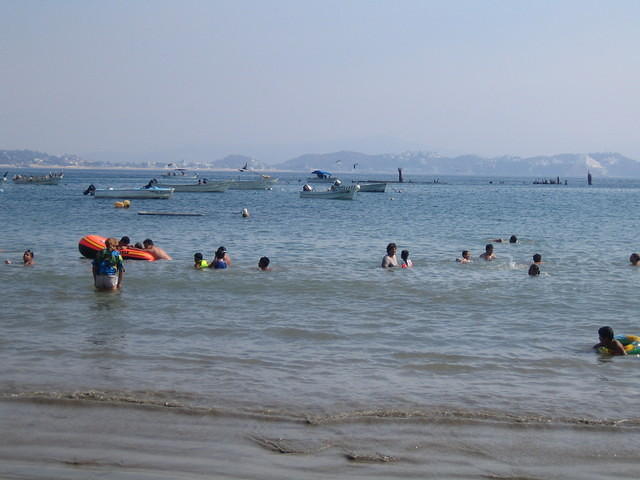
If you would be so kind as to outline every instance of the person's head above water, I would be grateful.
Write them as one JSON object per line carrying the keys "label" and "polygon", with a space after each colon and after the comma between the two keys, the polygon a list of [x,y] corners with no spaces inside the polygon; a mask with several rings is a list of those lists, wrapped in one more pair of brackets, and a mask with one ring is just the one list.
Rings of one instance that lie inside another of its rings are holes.
{"label": "person's head above water", "polygon": [[402,260],[406,261],[408,259],[409,255],[409,251],[407,250],[402,250],[401,255]]}
{"label": "person's head above water", "polygon": [[509,240],[509,243],[517,243],[517,237],[516,235],[512,235]]}
{"label": "person's head above water", "polygon": [[215,254],[215,258],[221,259],[224,258],[225,255],[227,251],[225,247],[224,246],[220,246],[216,251]]}
{"label": "person's head above water", "polygon": [[485,252],[490,253],[492,253],[494,248],[492,243],[485,245]]}
{"label": "person's head above water", "polygon": [[638,262],[640,262],[640,255],[637,253],[632,253],[629,258],[629,262],[630,261],[632,265],[638,265]]}
{"label": "person's head above water", "polygon": [[541,258],[541,254],[534,254],[533,257],[533,262],[538,263],[542,261]]}
{"label": "person's head above water", "polygon": [[154,242],[150,239],[145,239],[143,242],[144,247],[147,248],[154,245]]}
{"label": "person's head above water", "polygon": [[119,245],[124,246],[126,246],[130,244],[130,239],[128,236],[124,236],[120,238]]}
{"label": "person's head above water", "polygon": [[105,240],[105,245],[107,249],[116,249],[118,246],[118,240],[115,238],[110,237]]}
{"label": "person's head above water", "polygon": [[259,259],[258,267],[262,270],[264,270],[269,267],[270,261],[270,260],[268,257],[264,256]]}
{"label": "person's head above water", "polygon": [[395,255],[395,253],[397,249],[397,247],[395,243],[389,243],[386,248],[387,254],[391,256],[391,255]]}
{"label": "person's head above water", "polygon": [[540,274],[540,269],[538,265],[534,264],[532,264],[529,268],[528,274],[531,276],[541,275]]}
{"label": "person's head above water", "polygon": [[598,334],[599,336],[602,341],[608,340],[609,341],[613,340],[614,336],[614,332],[612,328],[608,326],[604,326],[600,328],[599,327]]}
{"label": "person's head above water", "polygon": [[194,261],[198,262],[203,260],[203,254],[199,252],[198,252],[194,254]]}

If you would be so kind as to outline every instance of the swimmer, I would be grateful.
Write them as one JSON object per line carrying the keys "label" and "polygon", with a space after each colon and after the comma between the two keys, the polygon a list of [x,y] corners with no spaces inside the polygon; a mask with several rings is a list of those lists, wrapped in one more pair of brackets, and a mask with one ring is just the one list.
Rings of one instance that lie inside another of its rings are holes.
{"label": "swimmer", "polygon": [[514,244],[515,242],[516,244],[518,240],[516,235],[512,235],[509,239],[509,243]]}
{"label": "swimmer", "polygon": [[531,276],[535,276],[540,275],[540,269],[538,265],[534,263],[535,264],[531,264],[529,268],[528,273]]}
{"label": "swimmer", "polygon": [[402,250],[401,255],[402,263],[401,268],[412,268],[413,266],[413,262],[409,258],[409,251],[407,250]]}
{"label": "swimmer", "polygon": [[269,268],[270,260],[268,257],[264,256],[259,259],[258,268],[259,270],[264,271],[271,271],[271,270],[270,266]]}
{"label": "swimmer", "polygon": [[194,254],[194,268],[196,269],[200,269],[207,268],[210,266],[209,265],[207,261],[203,259],[203,254],[199,252],[198,252]]}
{"label": "swimmer", "polygon": [[532,258],[535,265],[539,265],[543,263],[542,260],[541,254],[534,254]]}
{"label": "swimmer", "polygon": [[495,253],[494,255],[493,250],[494,248],[492,244],[487,244],[485,247],[485,252],[479,256],[486,261],[490,261],[496,258]]}
{"label": "swimmer", "polygon": [[471,263],[472,261],[470,252],[467,250],[463,250],[460,258],[456,258],[456,262],[461,263]]}
{"label": "swimmer", "polygon": [[231,265],[231,260],[229,256],[225,247],[221,246],[216,251],[213,259],[208,268],[221,269],[225,269]]}
{"label": "swimmer", "polygon": [[26,266],[30,266],[34,264],[34,252],[33,252],[29,249],[27,249],[23,254],[23,265]]}
{"label": "swimmer", "polygon": [[163,259],[168,260],[172,260],[172,257],[166,253],[163,249],[154,245],[154,242],[150,239],[145,239],[143,242],[143,248],[148,251],[153,255],[156,260]]}
{"label": "swimmer", "polygon": [[131,247],[130,242],[130,238],[127,236],[122,236],[118,243],[118,249],[125,248],[129,248]]}
{"label": "swimmer", "polygon": [[612,328],[608,326],[602,326],[598,331],[600,341],[592,348],[597,349],[603,347],[607,349],[611,355],[627,355],[621,342],[614,338],[614,332]]}
{"label": "swimmer", "polygon": [[391,268],[399,266],[398,261],[396,255],[397,247],[395,243],[389,243],[386,248],[387,254],[383,258],[381,266],[383,268]]}
{"label": "swimmer", "polygon": [[629,260],[632,266],[639,266],[640,259],[640,255],[637,253],[632,253],[630,257],[629,256]]}

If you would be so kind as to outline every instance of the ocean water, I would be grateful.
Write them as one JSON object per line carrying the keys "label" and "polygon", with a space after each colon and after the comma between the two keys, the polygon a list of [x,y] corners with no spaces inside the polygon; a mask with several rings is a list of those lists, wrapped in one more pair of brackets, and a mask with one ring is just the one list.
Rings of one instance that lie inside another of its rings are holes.
{"label": "ocean water", "polygon": [[[637,241],[640,180],[597,179],[590,188],[584,179],[570,178],[567,185],[531,185],[532,178],[439,177],[440,183],[390,184],[386,193],[361,193],[354,202],[298,198],[305,175],[285,173],[272,191],[230,191],[223,193],[178,193],[170,200],[133,200],[131,209],[114,209],[112,200],[82,196],[86,186],[141,186],[158,172],[68,170],[60,186],[0,184],[0,258],[15,262],[1,265],[2,295],[0,354],[0,477],[17,478],[245,478],[636,478],[639,462],[634,443],[640,439],[639,357],[603,357],[592,352],[600,325],[611,325],[617,333],[640,334],[637,312],[640,269],[629,266],[629,254],[640,249]],[[133,242],[151,238],[174,257],[174,261],[127,262],[124,288],[115,294],[93,290],[90,261],[78,254],[77,243],[85,235],[130,236]],[[191,268],[194,251],[209,257],[223,244],[234,262],[226,271],[198,271]],[[415,268],[389,271],[378,268],[388,242],[410,251]],[[526,273],[534,252],[544,256],[541,277],[531,278]],[[204,213],[198,217],[139,216],[142,210]],[[476,257],[495,238],[496,261],[486,263]],[[35,267],[22,267],[20,255],[26,247],[35,251]],[[263,254],[271,258],[272,272],[257,272],[257,261]],[[471,251],[475,261],[467,266],[454,262],[464,248]],[[405,173],[406,179],[423,183],[434,179]],[[211,172],[209,178],[225,178],[232,174]],[[513,233],[520,239],[514,246],[506,241]]]}

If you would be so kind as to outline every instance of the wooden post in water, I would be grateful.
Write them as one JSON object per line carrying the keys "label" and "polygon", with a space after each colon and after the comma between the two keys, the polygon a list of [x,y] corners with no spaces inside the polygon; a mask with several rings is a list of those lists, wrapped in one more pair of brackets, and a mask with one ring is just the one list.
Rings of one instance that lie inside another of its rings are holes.
{"label": "wooden post in water", "polygon": [[588,177],[587,175],[588,185],[592,185],[592,177],[590,172],[588,170]]}
{"label": "wooden post in water", "polygon": [[399,183],[403,183],[403,181],[402,168],[398,167],[399,179]]}

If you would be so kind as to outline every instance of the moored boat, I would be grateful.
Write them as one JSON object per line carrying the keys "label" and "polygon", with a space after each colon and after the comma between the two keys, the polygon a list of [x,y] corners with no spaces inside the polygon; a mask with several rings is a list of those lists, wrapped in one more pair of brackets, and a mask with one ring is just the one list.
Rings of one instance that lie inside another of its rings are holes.
{"label": "moored boat", "polygon": [[139,188],[116,188],[96,189],[88,193],[98,198],[104,198],[151,199],[167,199],[171,197],[174,191],[174,188],[165,188],[154,186],[147,188],[143,187]]}
{"label": "moored boat", "polygon": [[173,178],[188,179],[194,179],[198,178],[198,175],[190,172],[184,168],[176,168],[172,170],[165,172],[160,175],[163,177]]}
{"label": "moored boat", "polygon": [[333,176],[330,172],[319,170],[315,170],[310,173],[314,176],[308,177],[306,181],[309,183],[334,183],[338,178]]}
{"label": "moored boat", "polygon": [[268,190],[272,188],[274,184],[278,182],[278,178],[271,177],[270,175],[261,175],[257,178],[248,180],[234,180],[230,183],[229,190]]}
{"label": "moored boat", "polygon": [[50,173],[46,175],[35,176],[29,175],[22,175],[18,174],[13,177],[12,181],[16,184],[28,184],[51,185],[57,185],[64,176],[64,172],[58,173]]}
{"label": "moored boat", "polygon": [[356,184],[352,185],[344,186],[340,184],[335,184],[326,190],[314,190],[310,185],[305,185],[300,193],[300,198],[314,198],[329,199],[352,200],[355,198],[356,193],[360,190],[360,186]]}
{"label": "moored boat", "polygon": [[358,183],[360,186],[360,192],[378,192],[382,193],[385,192],[387,184],[382,182],[380,183]]}
{"label": "moored boat", "polygon": [[173,183],[162,181],[153,183],[154,186],[164,188],[173,188],[175,192],[225,192],[230,186],[233,183],[229,181],[211,181],[204,179],[197,182],[199,183]]}

